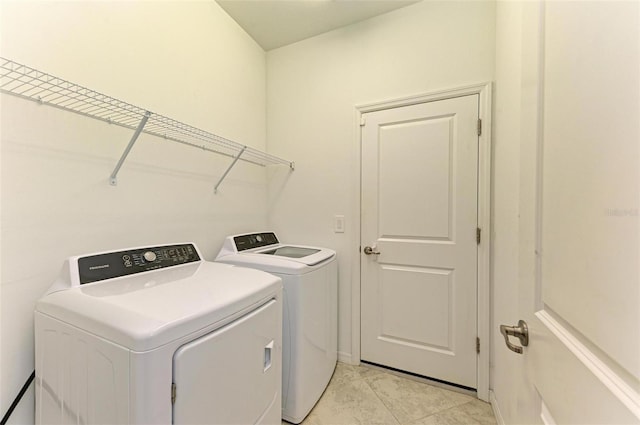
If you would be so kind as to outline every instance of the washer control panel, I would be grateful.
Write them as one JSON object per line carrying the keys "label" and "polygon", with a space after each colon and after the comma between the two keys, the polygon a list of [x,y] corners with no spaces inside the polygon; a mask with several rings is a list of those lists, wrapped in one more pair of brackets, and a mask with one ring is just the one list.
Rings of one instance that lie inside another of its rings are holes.
{"label": "washer control panel", "polygon": [[107,279],[163,268],[169,267],[201,260],[193,244],[161,246],[106,253],[78,258],[78,270],[81,285]]}
{"label": "washer control panel", "polygon": [[243,251],[248,249],[257,248],[270,245],[278,244],[279,242],[274,232],[267,232],[265,233],[260,233],[240,235],[234,237],[234,241],[236,248],[237,252]]}

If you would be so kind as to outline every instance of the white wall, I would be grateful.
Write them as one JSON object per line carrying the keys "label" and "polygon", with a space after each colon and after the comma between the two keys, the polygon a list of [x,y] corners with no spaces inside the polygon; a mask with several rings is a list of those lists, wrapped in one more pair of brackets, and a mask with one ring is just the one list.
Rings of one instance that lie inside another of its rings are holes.
{"label": "white wall", "polygon": [[[359,231],[354,227],[359,214],[356,204],[359,194],[357,183],[358,151],[355,138],[355,105],[402,97],[493,80],[494,52],[495,4],[491,2],[437,2],[427,1],[375,18],[294,44],[267,52],[267,136],[269,151],[296,161],[296,171],[286,178],[280,175],[270,177],[269,224],[285,241],[332,247],[337,250],[339,258],[339,348],[342,360],[350,360],[351,348],[351,296],[353,267],[359,267],[359,254],[353,238]],[[346,216],[345,234],[332,233],[332,218],[337,214]]]}
{"label": "white wall", "polygon": [[[109,176],[133,132],[4,94],[1,98],[1,288],[0,412],[4,413],[33,368],[33,348],[32,315],[34,304],[57,275],[65,257],[95,251],[179,241],[196,241],[207,259],[213,259],[225,235],[266,227],[266,170],[240,162],[224,182],[218,195],[213,195],[213,186],[231,159],[142,135],[120,172],[118,187],[108,185]],[[213,2],[2,2],[0,55],[101,92],[260,149],[265,149],[265,52]],[[33,423],[33,394],[31,390],[11,419],[12,423]]]}

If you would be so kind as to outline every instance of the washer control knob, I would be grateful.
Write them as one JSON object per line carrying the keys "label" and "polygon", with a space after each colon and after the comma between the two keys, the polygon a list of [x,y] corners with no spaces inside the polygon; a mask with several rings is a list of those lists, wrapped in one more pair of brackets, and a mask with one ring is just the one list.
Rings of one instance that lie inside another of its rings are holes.
{"label": "washer control knob", "polygon": [[151,262],[155,261],[157,257],[155,253],[152,251],[146,251],[143,255],[143,256],[146,261]]}

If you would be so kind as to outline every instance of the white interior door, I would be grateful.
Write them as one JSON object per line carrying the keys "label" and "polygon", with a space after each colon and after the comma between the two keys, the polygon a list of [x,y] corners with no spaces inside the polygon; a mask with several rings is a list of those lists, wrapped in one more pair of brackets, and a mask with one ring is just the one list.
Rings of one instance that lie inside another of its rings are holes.
{"label": "white interior door", "polygon": [[[521,355],[524,377],[514,389],[518,394],[518,417],[510,418],[513,422],[555,424],[640,424],[640,216],[639,212],[640,190],[640,91],[640,2],[549,2],[527,4],[522,8],[523,28],[523,85],[535,90],[523,90],[520,203],[520,318],[528,322],[530,342]],[[514,370],[514,379],[521,371]]]}
{"label": "white interior door", "polygon": [[477,356],[476,352],[477,320],[477,229],[478,94],[365,113],[362,134],[362,187],[361,336],[361,359],[367,361],[470,387],[476,388]]}

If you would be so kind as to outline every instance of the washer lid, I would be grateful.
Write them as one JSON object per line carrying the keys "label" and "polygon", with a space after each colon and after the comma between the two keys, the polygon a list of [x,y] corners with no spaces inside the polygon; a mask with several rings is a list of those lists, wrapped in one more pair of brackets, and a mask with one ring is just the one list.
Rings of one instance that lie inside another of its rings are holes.
{"label": "washer lid", "polygon": [[275,248],[262,251],[258,253],[263,254],[293,258],[303,258],[308,257],[314,254],[321,252],[321,249],[296,246],[282,246]]}
{"label": "washer lid", "polygon": [[[295,275],[300,275],[308,273],[318,268],[323,266],[334,259],[336,254],[335,251],[328,249],[303,246],[282,245],[274,248],[273,246],[267,249],[247,251],[235,254],[219,255],[215,261],[254,268],[268,272],[273,273]],[[311,253],[310,255],[302,256],[306,253]]]}
{"label": "washer lid", "polygon": [[303,264],[309,266],[313,266],[321,263],[335,256],[335,252],[329,249],[313,247],[292,245],[280,245],[278,246],[246,253],[249,254],[261,255],[279,261],[291,261]]}
{"label": "washer lid", "polygon": [[325,248],[297,245],[289,245],[281,244],[273,232],[243,234],[230,236],[225,239],[223,246],[217,256],[216,261],[246,266],[274,273],[287,274],[305,274],[336,257],[335,251]]}
{"label": "washer lid", "polygon": [[50,316],[135,351],[148,351],[231,317],[242,311],[249,311],[275,295],[282,286],[281,279],[261,271],[208,262],[199,262],[86,284],[50,293],[37,302],[36,311]]}

